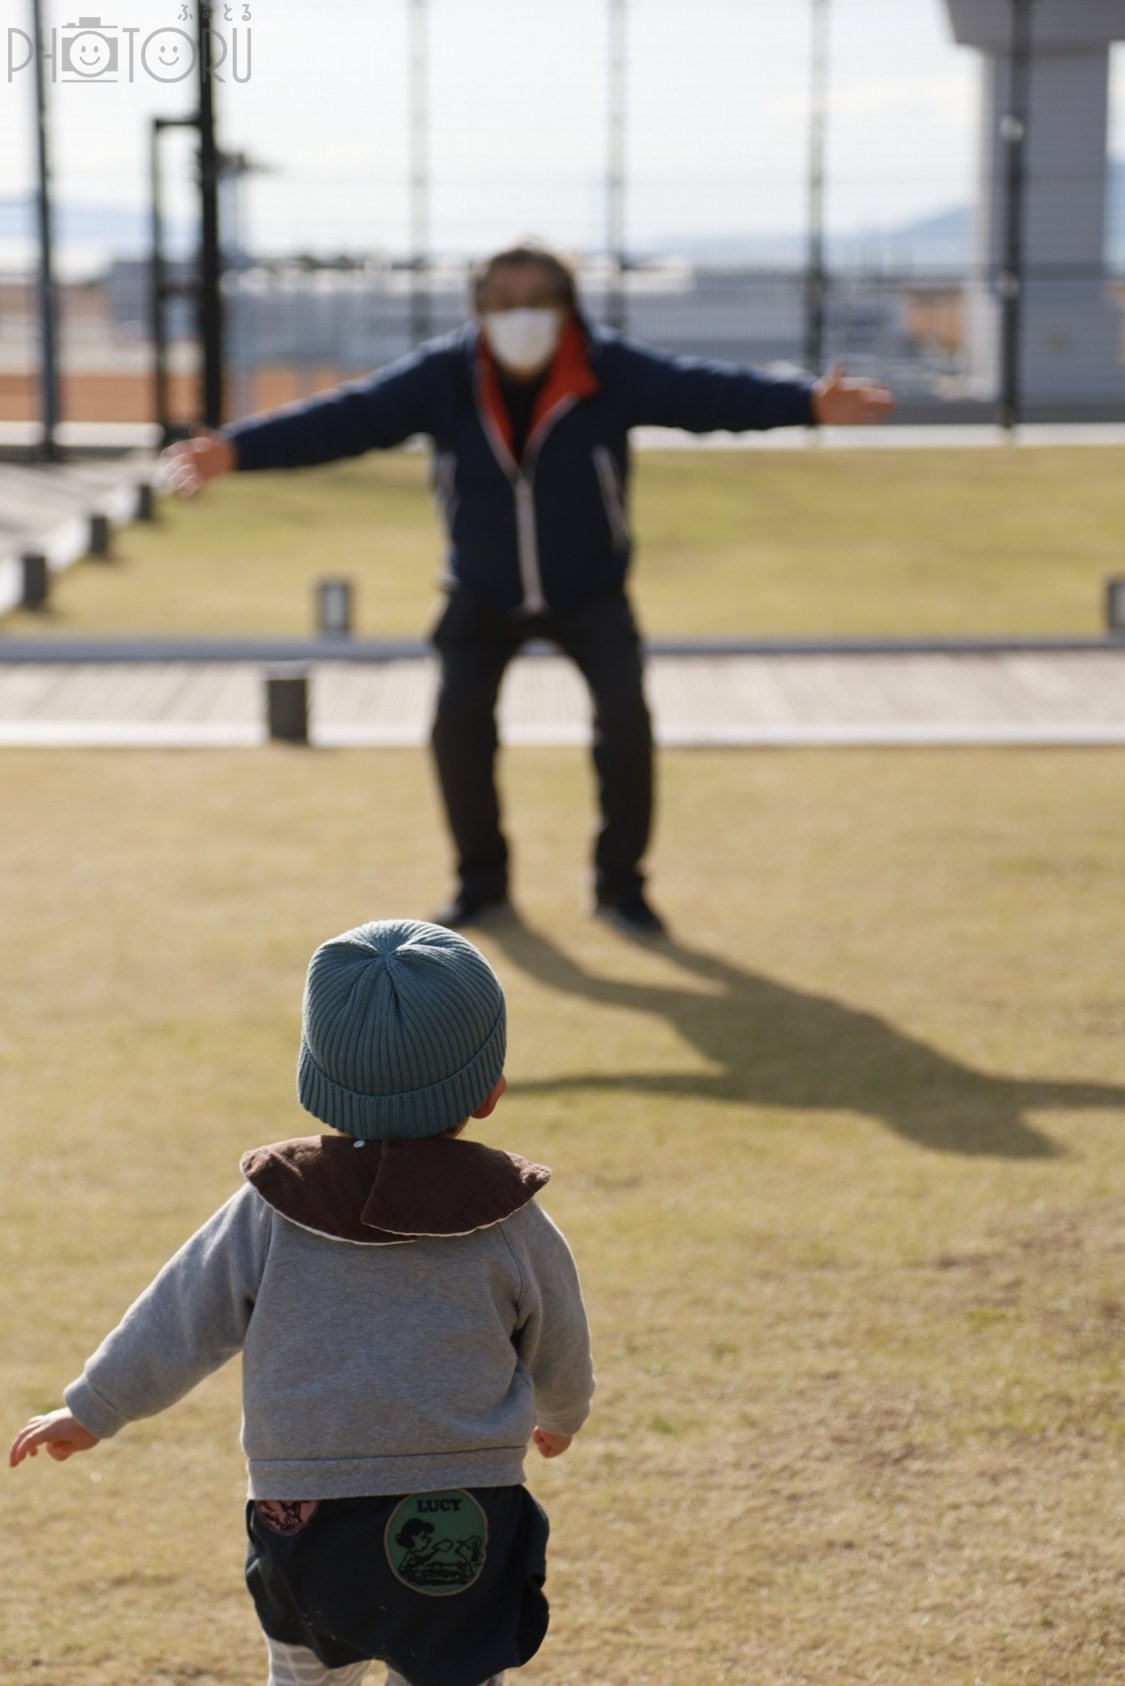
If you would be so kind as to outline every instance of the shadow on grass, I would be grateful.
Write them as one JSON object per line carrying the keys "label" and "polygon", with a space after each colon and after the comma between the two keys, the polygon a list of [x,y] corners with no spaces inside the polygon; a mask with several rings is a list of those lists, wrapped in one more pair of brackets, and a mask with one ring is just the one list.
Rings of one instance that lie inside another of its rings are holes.
{"label": "shadow on grass", "polygon": [[590,1087],[738,1101],[752,1106],[843,1111],[879,1118],[906,1139],[939,1152],[1019,1158],[1061,1157],[1063,1149],[1024,1121],[1025,1109],[1125,1107],[1125,1088],[1099,1083],[1014,1079],[980,1072],[895,1029],[888,1021],[831,999],[793,989],[671,940],[658,949],[689,973],[719,987],[719,994],[607,979],[587,970],[533,928],[512,920],[488,933],[510,960],[538,982],[599,1004],[645,1012],[664,1019],[718,1069],[710,1074],[628,1072],[575,1074],[521,1085],[521,1089],[551,1091]]}

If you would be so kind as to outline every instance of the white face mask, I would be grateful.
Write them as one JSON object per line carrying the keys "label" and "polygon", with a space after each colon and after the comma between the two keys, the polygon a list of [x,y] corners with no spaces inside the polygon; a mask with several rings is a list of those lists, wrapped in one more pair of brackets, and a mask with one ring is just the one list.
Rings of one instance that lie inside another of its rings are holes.
{"label": "white face mask", "polygon": [[518,374],[530,374],[547,366],[556,351],[562,334],[563,312],[557,308],[518,308],[485,313],[482,319],[483,329],[496,360],[506,368]]}

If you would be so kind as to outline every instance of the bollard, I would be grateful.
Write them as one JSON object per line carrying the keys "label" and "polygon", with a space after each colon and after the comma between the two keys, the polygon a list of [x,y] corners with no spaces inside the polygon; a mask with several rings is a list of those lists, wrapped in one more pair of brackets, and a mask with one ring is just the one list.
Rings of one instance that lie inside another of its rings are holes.
{"label": "bollard", "polygon": [[157,515],[154,489],[150,481],[142,481],[137,484],[134,518],[139,521],[151,522],[157,520]]}
{"label": "bollard", "polygon": [[20,608],[37,613],[45,608],[49,594],[49,570],[46,556],[38,553],[24,553],[21,558],[22,580]]}
{"label": "bollard", "polygon": [[112,559],[109,517],[105,513],[94,512],[89,517],[88,541],[86,555],[93,559],[107,561]]}
{"label": "bollard", "polygon": [[265,675],[267,727],[269,740],[300,744],[308,744],[308,669],[302,665],[283,664],[268,668]]}
{"label": "bollard", "polygon": [[323,578],[316,583],[315,593],[317,630],[321,636],[343,638],[350,637],[352,630],[353,588],[351,580],[347,578]]}
{"label": "bollard", "polygon": [[1125,634],[1125,577],[1109,577],[1105,582],[1105,595],[1104,599],[1106,631],[1111,634]]}

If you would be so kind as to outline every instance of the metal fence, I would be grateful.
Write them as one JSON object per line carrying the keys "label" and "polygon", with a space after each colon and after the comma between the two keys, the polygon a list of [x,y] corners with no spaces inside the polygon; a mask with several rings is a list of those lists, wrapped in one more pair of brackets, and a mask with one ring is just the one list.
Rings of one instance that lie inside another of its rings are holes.
{"label": "metal fence", "polygon": [[[1108,74],[1125,50],[1125,8],[1116,0],[828,0],[699,0],[725,19],[732,53],[784,15],[789,55],[804,55],[799,112],[787,128],[779,117],[778,156],[731,160],[734,131],[715,118],[713,176],[697,161],[660,177],[661,133],[688,95],[659,87],[644,40],[685,12],[655,0],[582,0],[574,20],[603,18],[602,173],[543,181],[537,229],[575,258],[588,314],[674,352],[753,364],[825,367],[837,360],[891,384],[903,419],[1125,417],[1125,161],[1110,152],[1125,145],[1121,78]],[[223,400],[228,417],[288,399],[385,364],[466,317],[469,264],[489,246],[499,204],[524,205],[506,134],[497,134],[495,165],[474,173],[430,143],[434,101],[428,55],[453,17],[451,0],[393,0],[402,25],[401,172],[396,190],[386,167],[316,180],[325,209],[315,235],[295,218],[287,243],[284,201],[301,197],[299,165],[273,181],[238,152],[224,155]],[[864,151],[847,137],[848,112],[893,83],[885,28],[908,12],[942,30],[974,67],[977,144],[957,183],[958,203],[935,211],[919,180],[921,214],[843,227],[835,210],[867,172],[874,191],[895,181],[901,114]],[[56,286],[62,416],[78,419],[136,421],[155,417],[151,259],[142,238],[85,279]],[[0,275],[0,422],[42,415],[41,294],[27,269]],[[200,417],[203,366],[197,262],[190,250],[169,266],[163,322],[168,348],[159,419],[175,426]],[[776,201],[790,226],[770,232],[760,214],[732,224],[729,205],[739,195],[747,205]],[[727,37],[700,42],[682,34],[683,52],[718,67]],[[193,214],[193,150],[180,148],[178,199]],[[866,31],[867,83],[846,63],[857,26]],[[370,185],[365,223],[342,209]],[[757,69],[750,91],[768,98],[770,67]],[[727,224],[707,235],[701,205]],[[66,169],[57,172],[56,194],[66,197]],[[460,0],[461,12],[494,0]]]}

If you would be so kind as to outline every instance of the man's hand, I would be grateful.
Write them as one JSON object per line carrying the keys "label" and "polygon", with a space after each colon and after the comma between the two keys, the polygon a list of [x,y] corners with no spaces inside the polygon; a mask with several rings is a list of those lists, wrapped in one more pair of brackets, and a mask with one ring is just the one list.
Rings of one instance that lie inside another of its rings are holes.
{"label": "man's hand", "polygon": [[90,1449],[98,1444],[98,1439],[80,1424],[66,1408],[60,1408],[46,1415],[33,1417],[15,1438],[9,1452],[9,1464],[13,1469],[28,1456],[36,1457],[39,1446],[45,1446],[50,1457],[63,1462],[74,1453]]}
{"label": "man's hand", "polygon": [[552,1458],[563,1454],[571,1444],[572,1436],[543,1430],[536,1426],[533,1433],[532,1442],[544,1458]]}
{"label": "man's hand", "polygon": [[221,434],[201,428],[194,430],[192,438],[169,445],[160,457],[161,483],[164,489],[183,497],[192,496],[206,483],[237,469],[238,457],[236,446]]}
{"label": "man's hand", "polygon": [[878,382],[862,378],[848,378],[843,364],[835,364],[829,373],[818,381],[813,390],[813,408],[817,424],[835,426],[865,425],[883,421],[894,407],[894,400],[889,390]]}

